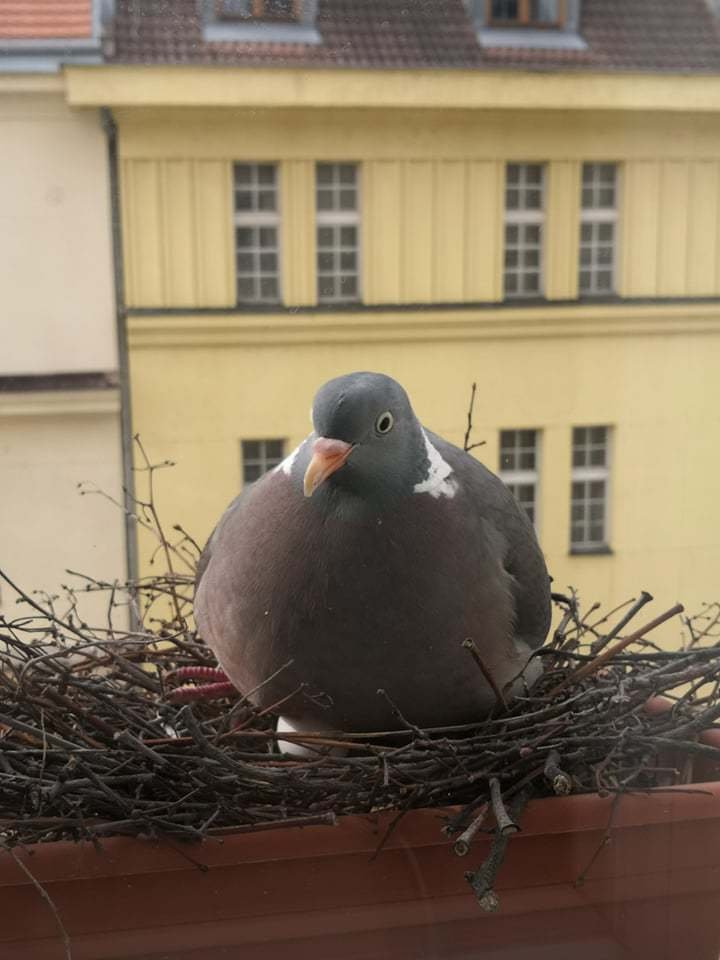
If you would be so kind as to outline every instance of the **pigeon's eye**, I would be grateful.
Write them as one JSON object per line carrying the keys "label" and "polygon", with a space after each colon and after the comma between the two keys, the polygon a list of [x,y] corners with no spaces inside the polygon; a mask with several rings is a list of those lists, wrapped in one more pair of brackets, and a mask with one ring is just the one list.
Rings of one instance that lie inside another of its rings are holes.
{"label": "pigeon's eye", "polygon": [[376,422],[375,429],[380,434],[387,434],[392,428],[394,423],[394,419],[390,411],[386,411],[379,416]]}

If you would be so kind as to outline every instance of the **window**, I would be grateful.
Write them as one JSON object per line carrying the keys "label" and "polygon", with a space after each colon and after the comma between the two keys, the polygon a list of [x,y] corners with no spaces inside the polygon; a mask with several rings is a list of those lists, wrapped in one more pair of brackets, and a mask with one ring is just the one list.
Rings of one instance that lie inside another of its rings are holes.
{"label": "window", "polygon": [[609,430],[608,426],[573,427],[572,442],[571,525],[570,547],[572,552],[593,552],[608,548]]}
{"label": "window", "polygon": [[279,246],[279,211],[277,177],[277,166],[273,164],[258,164],[236,163],[234,167],[234,209],[237,287],[237,298],[239,303],[277,303],[280,299]]}
{"label": "window", "polygon": [[527,164],[509,163],[506,169],[505,216],[504,294],[506,298],[538,297],[542,295],[542,240],[544,213],[544,167],[540,164]]}
{"label": "window", "polygon": [[520,26],[537,28],[548,27],[557,27],[561,25],[563,20],[563,0],[489,0],[489,22],[494,26]]}
{"label": "window", "polygon": [[316,169],[317,272],[317,295],[319,303],[354,302],[360,298],[358,168],[356,164],[340,163],[318,163]]}
{"label": "window", "polygon": [[532,523],[536,523],[536,505],[538,481],[538,431],[533,429],[523,429],[521,430],[504,430],[500,431],[499,475],[514,495],[520,506],[524,509]]}
{"label": "window", "polygon": [[579,281],[579,292],[586,295],[599,295],[613,293],[615,286],[614,282],[616,255],[617,195],[617,165],[609,163],[584,163],[582,171]]}
{"label": "window", "polygon": [[215,15],[222,20],[236,20],[255,19],[271,21],[292,22],[297,21],[301,11],[301,0],[216,0],[215,7]]}
{"label": "window", "polygon": [[285,441],[281,439],[263,439],[259,440],[241,440],[242,464],[242,472],[243,484],[248,484],[257,480],[269,470],[279,465],[284,458]]}

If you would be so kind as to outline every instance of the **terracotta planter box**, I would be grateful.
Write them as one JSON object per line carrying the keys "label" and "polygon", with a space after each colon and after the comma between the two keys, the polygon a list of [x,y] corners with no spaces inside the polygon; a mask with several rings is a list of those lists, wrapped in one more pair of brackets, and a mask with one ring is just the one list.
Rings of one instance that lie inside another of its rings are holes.
{"label": "terracotta planter box", "polygon": [[[479,838],[468,857],[458,858],[440,831],[441,810],[420,810],[407,815],[375,862],[368,861],[389,818],[346,817],[335,827],[294,828],[233,836],[199,845],[157,844],[122,837],[106,840],[100,853],[91,844],[53,843],[15,851],[51,896],[71,938],[73,960],[93,958],[174,958],[268,960],[280,957],[331,960],[391,957],[395,960],[482,958],[577,960],[613,960],[626,957],[716,960],[720,952],[720,782],[688,787],[622,797],[617,805],[611,834],[580,888],[574,884],[604,838],[613,800],[592,795],[534,801],[525,812],[522,832],[511,840],[497,886],[502,906],[497,914],[483,914],[463,877],[464,870],[477,865],[488,851],[488,839]],[[66,955],[51,908],[7,853],[0,856],[0,960],[59,960]],[[204,872],[191,864],[188,856],[207,865]]]}

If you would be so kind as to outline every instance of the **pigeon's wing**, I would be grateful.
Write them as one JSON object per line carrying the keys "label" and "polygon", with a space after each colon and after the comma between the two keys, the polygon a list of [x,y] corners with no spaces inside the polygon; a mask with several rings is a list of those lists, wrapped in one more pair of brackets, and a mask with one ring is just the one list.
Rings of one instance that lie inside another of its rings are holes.
{"label": "pigeon's wing", "polygon": [[511,493],[507,491],[512,501],[508,506],[506,531],[508,550],[505,560],[505,567],[512,578],[512,586],[515,605],[515,633],[533,649],[542,645],[548,633],[551,616],[550,579],[534,529],[525,511],[517,503]]}
{"label": "pigeon's wing", "polygon": [[441,438],[431,433],[432,442],[456,470],[459,481],[471,485],[480,510],[484,517],[491,522],[499,534],[498,542],[505,546],[501,560],[506,571],[511,578],[515,637],[524,640],[532,650],[542,645],[549,631],[551,615],[550,580],[534,528],[525,511],[518,504],[512,493],[500,479],[477,460]]}
{"label": "pigeon's wing", "polygon": [[208,539],[198,561],[195,582],[195,597],[212,558],[214,550],[223,529],[241,510],[249,488],[247,488],[233,500],[223,513]]}

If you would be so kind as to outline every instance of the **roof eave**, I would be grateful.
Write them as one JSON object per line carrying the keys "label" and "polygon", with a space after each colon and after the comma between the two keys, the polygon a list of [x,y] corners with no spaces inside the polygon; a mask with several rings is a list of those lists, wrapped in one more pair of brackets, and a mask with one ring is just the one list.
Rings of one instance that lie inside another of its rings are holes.
{"label": "roof eave", "polygon": [[573,72],[567,71],[428,69],[330,69],[189,65],[120,65],[86,66],[67,64],[64,68],[68,101],[72,106],[155,107],[325,108],[330,107],[363,108],[510,109],[717,112],[720,108],[720,74],[665,74],[634,72]]}

